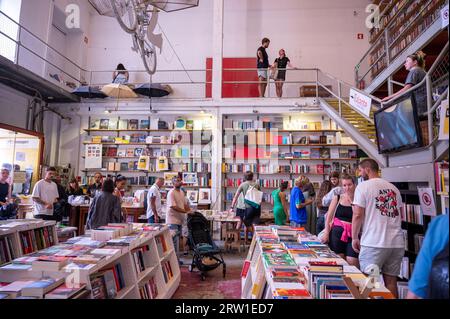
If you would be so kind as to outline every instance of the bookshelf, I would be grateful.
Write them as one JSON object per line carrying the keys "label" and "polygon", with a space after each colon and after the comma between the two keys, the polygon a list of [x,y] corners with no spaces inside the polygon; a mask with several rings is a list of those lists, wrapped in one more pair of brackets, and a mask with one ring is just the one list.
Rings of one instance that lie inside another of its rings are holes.
{"label": "bookshelf", "polygon": [[321,114],[307,114],[299,116],[281,116],[273,115],[261,116],[255,115],[225,116],[223,120],[223,152],[221,172],[222,176],[223,202],[226,210],[231,202],[237,188],[243,181],[242,175],[248,170],[253,171],[255,175],[255,179],[260,186],[263,192],[271,192],[263,197],[263,205],[273,205],[270,193],[278,186],[280,181],[289,181],[291,188],[295,178],[301,174],[307,176],[318,190],[320,183],[334,170],[355,175],[358,161],[358,146],[349,138],[327,117]]}
{"label": "bookshelf", "polygon": [[[168,299],[172,297],[179,285],[181,276],[177,258],[174,251],[172,237],[169,229],[166,225],[132,224],[134,231],[127,236],[118,238],[114,240],[94,244],[89,235],[73,238],[67,243],[59,245],[55,250],[69,250],[75,245],[80,247],[86,244],[84,254],[96,256],[104,255],[105,257],[97,261],[77,263],[72,256],[68,265],[58,271],[46,271],[44,275],[56,278],[66,277],[74,283],[84,285],[89,293],[88,299]],[[0,267],[0,281],[5,282],[12,282],[28,278],[40,278],[43,274],[42,272],[34,271],[30,265],[31,269],[18,270],[8,269],[8,267]]]}
{"label": "bookshelf", "polygon": [[58,239],[55,224],[56,226],[56,221],[28,220],[30,219],[25,220],[16,219],[18,220],[12,220],[0,221],[0,265],[10,262],[12,260],[48,247],[58,244]]}
{"label": "bookshelf", "polygon": [[[164,177],[164,173],[179,172],[187,172],[196,173],[199,187],[187,184],[185,188],[211,188],[211,143],[212,139],[211,122],[210,117],[194,116],[190,119],[178,116],[164,115],[160,117],[151,116],[131,118],[117,117],[94,118],[88,117],[87,128],[83,129],[85,136],[84,144],[87,153],[87,146],[101,145],[101,165],[88,166],[98,168],[87,168],[83,163],[81,171],[83,175],[81,184],[86,186],[91,183],[94,173],[98,171],[109,177],[115,177],[119,174],[126,176],[128,187],[126,195],[131,195],[138,187],[146,188],[152,185],[157,177]],[[145,170],[137,164],[142,160],[146,160]],[[167,166],[160,168],[158,163],[162,160],[167,162]],[[88,159],[86,154],[82,158],[85,164]]]}
{"label": "bookshelf", "polygon": [[[255,231],[241,274],[241,299],[288,299],[292,298],[309,299],[350,299],[357,298],[343,279],[349,279],[355,286],[364,286],[368,278],[356,268],[348,265],[346,261],[330,251],[327,245],[320,244],[316,236],[310,234],[301,229],[294,229],[288,226],[270,226],[256,226]],[[317,287],[319,280],[327,281],[326,276],[332,276],[333,286],[339,285],[349,291],[342,294],[326,294],[326,287]],[[382,286],[371,290],[366,298],[394,298],[386,287]],[[312,269],[314,262],[321,264],[319,266],[333,267],[340,270],[329,272],[325,275],[319,271]],[[286,293],[290,288],[296,291],[292,294]],[[277,257],[270,257],[273,253]],[[277,295],[282,290],[281,294]]]}
{"label": "bookshelf", "polygon": [[[432,24],[440,17],[440,10],[446,1],[442,0],[415,1],[401,0],[391,0],[386,3],[382,3],[380,9],[381,15],[379,28],[372,28],[370,31],[369,42],[372,46],[371,50],[368,56],[369,66],[372,66],[371,71],[372,78],[374,78],[386,68],[388,59],[392,61],[398,56],[428,28]],[[386,41],[388,45],[388,52],[386,52]]]}

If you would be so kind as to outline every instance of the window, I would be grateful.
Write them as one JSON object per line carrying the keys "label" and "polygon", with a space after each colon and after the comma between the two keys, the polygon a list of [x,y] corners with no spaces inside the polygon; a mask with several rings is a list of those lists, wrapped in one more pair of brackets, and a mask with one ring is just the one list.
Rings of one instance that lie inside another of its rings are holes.
{"label": "window", "polygon": [[[19,31],[18,23],[20,19],[21,4],[21,0],[17,0],[13,1],[9,0],[0,0],[0,32],[1,30],[0,37],[0,55],[1,55],[14,62],[16,62],[16,56],[17,44],[12,40],[18,40],[18,29]],[[11,21],[11,19],[17,22]],[[3,35],[2,32],[3,33],[8,36]]]}

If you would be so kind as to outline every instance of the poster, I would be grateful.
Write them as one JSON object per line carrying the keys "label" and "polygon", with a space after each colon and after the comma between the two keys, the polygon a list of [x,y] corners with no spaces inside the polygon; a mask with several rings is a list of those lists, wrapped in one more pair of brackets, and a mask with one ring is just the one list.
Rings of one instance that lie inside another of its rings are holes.
{"label": "poster", "polygon": [[26,161],[26,156],[25,152],[16,152],[16,161],[22,162]]}
{"label": "poster", "polygon": [[182,176],[184,184],[188,184],[192,186],[197,186],[198,184],[198,182],[197,173],[193,173],[183,172]]}
{"label": "poster", "polygon": [[448,140],[449,138],[449,117],[448,100],[443,100],[440,106],[440,117],[439,136],[439,140]]}
{"label": "poster", "polygon": [[211,189],[204,188],[200,188],[202,189],[199,189],[199,196],[198,203],[201,204],[211,204]]}
{"label": "poster", "polygon": [[187,197],[190,202],[194,204],[196,204],[198,201],[198,190],[187,190]]}
{"label": "poster", "polygon": [[355,110],[364,115],[369,118],[371,108],[372,100],[371,98],[365,95],[364,95],[353,89],[350,89],[350,99],[349,103]]}
{"label": "poster", "polygon": [[418,186],[418,191],[420,203],[421,208],[423,215],[430,216],[436,216],[436,208],[433,193],[432,188],[429,187],[425,188],[419,188]]}
{"label": "poster", "polygon": [[16,171],[12,174],[14,174],[13,178],[13,182],[15,183],[22,184],[26,183],[26,172],[24,171]]}
{"label": "poster", "polygon": [[88,144],[86,145],[85,164],[85,168],[87,169],[98,168],[102,168],[102,144]]}

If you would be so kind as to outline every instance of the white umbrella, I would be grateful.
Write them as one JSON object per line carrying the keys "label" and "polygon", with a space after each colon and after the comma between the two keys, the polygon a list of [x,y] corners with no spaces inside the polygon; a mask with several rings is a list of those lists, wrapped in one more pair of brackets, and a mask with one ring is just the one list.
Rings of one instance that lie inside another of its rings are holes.
{"label": "white umbrella", "polygon": [[103,87],[101,91],[108,96],[118,98],[118,99],[123,98],[135,98],[139,97],[137,95],[129,86],[121,84],[110,84],[103,86]]}

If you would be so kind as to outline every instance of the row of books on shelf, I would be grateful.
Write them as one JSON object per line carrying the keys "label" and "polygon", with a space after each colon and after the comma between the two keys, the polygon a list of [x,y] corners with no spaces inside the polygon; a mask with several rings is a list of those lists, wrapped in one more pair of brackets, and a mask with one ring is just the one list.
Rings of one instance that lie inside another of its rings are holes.
{"label": "row of books on shelf", "polygon": [[42,277],[44,278],[33,280],[22,280],[11,283],[0,283],[0,299],[84,299],[90,294],[86,289],[86,284],[81,284],[66,286],[64,278],[56,279],[48,277]]}
{"label": "row of books on shelf", "polygon": [[[383,11],[386,13],[382,15],[379,20],[378,26],[371,29],[370,32],[370,42],[371,44],[380,33],[380,30],[383,30],[390,22],[393,16],[394,17],[399,11],[399,10],[403,9],[404,5],[408,3],[408,1],[406,0],[392,0],[388,2],[385,2],[386,6],[381,9],[380,12]],[[384,9],[389,6],[391,10],[384,11]]]}
{"label": "row of books on shelf", "polygon": [[95,274],[90,277],[91,286],[93,299],[112,299],[116,297],[118,292],[119,292],[126,287],[126,284],[122,267],[121,263],[117,263],[111,268]]}
{"label": "row of books on shelf", "polygon": [[170,282],[170,280],[174,277],[174,273],[173,273],[171,264],[169,260],[161,263],[162,272],[163,274],[164,280],[166,284]]}
{"label": "row of books on shelf", "polygon": [[56,240],[54,236],[52,227],[43,227],[41,228],[25,231],[19,233],[19,236],[22,248],[23,253],[26,254],[39,250],[55,245]]}
{"label": "row of books on shelf", "polygon": [[98,119],[91,121],[89,129],[112,130],[171,130],[175,129],[192,130],[210,129],[209,121],[202,120],[186,119],[180,118],[173,122],[171,121],[167,121],[156,118],[149,119]]}
{"label": "row of books on shelf", "polygon": [[157,285],[155,279],[155,277],[150,277],[148,281],[142,286],[139,289],[139,291],[141,299],[155,299],[158,295],[158,290]]}
{"label": "row of books on shelf", "polygon": [[299,136],[299,134],[305,134],[300,132],[280,135],[273,133],[272,131],[268,132],[254,132],[248,131],[236,133],[237,132],[230,132],[224,131],[223,142],[225,145],[234,143],[233,142],[235,138],[237,143],[245,144],[250,146],[263,145],[315,145],[320,144],[324,145],[331,144],[329,145],[340,144],[354,144],[354,141],[350,137],[344,136],[339,132],[335,133],[335,135],[318,135]]}
{"label": "row of books on shelf", "polygon": [[[414,247],[409,247],[408,232],[408,230],[404,229],[402,229],[403,235],[404,236],[405,248],[406,251],[412,251],[417,254],[418,254],[422,246],[424,238],[424,235],[419,233],[415,233],[414,236]],[[414,249],[409,249],[412,248]]]}
{"label": "row of books on shelf", "polygon": [[431,12],[427,10],[423,10],[420,14],[421,18],[421,22],[415,24],[407,33],[407,35],[401,37],[401,39],[396,45],[392,47],[390,53],[392,58],[394,58],[401,52],[411,43],[437,19],[440,15],[440,11],[436,10]]}
{"label": "row of books on shelf", "polygon": [[108,143],[121,144],[130,144],[134,143],[151,144],[174,145],[189,145],[193,144],[195,145],[205,143],[211,141],[211,135],[206,138],[193,138],[195,139],[186,138],[184,139],[182,135],[158,136],[150,136],[143,134],[136,134],[124,135],[120,137],[108,136],[88,136],[86,142],[96,144]]}
{"label": "row of books on shelf", "polygon": [[402,259],[399,277],[403,279],[409,280],[413,270],[414,264],[415,263],[411,263],[409,257],[405,256]]}
{"label": "row of books on shelf", "polygon": [[[389,39],[389,44],[391,44],[402,32],[408,28],[411,21],[415,21],[416,15],[410,13],[416,12],[414,13],[419,13],[423,7],[421,5],[425,3],[415,2],[413,2],[412,4],[408,6],[408,8],[398,15],[394,24],[392,24],[390,28]],[[404,20],[408,17],[410,17],[406,20]]]}
{"label": "row of books on shelf", "polygon": [[332,124],[329,120],[317,121],[312,121],[298,120],[289,118],[277,117],[272,118],[250,119],[238,120],[240,119],[224,119],[223,124],[224,129],[245,130],[265,130],[269,129],[288,130],[296,131],[297,130],[324,130],[331,129]]}
{"label": "row of books on shelf", "polygon": [[176,150],[166,149],[157,149],[149,147],[144,148],[140,147],[123,149],[119,148],[116,146],[108,146],[102,148],[102,156],[107,157],[113,157],[124,158],[146,156],[157,158],[157,157],[164,156],[172,159],[175,158],[188,158],[192,157],[199,158],[210,158],[212,154],[208,151],[203,151],[199,149],[192,148],[188,146],[179,146]]}
{"label": "row of books on shelf", "polygon": [[294,149],[290,152],[281,152],[277,150],[262,148],[245,147],[224,148],[224,158],[228,159],[232,158],[237,159],[258,159],[262,160],[279,159],[338,159],[342,158],[345,159],[352,158],[357,159],[357,149],[339,148],[331,148],[321,147],[323,148],[314,147],[303,149]]}
{"label": "row of books on shelf", "polygon": [[402,221],[409,222],[407,223],[412,223],[422,225],[424,224],[423,214],[420,205],[406,204],[405,207],[404,212],[404,216],[402,216]]}
{"label": "row of books on shelf", "polygon": [[435,170],[436,192],[438,193],[447,193],[448,195],[449,189],[449,166],[448,162],[437,162],[433,165],[435,165]]}
{"label": "row of books on shelf", "polygon": [[164,256],[168,249],[164,236],[160,235],[161,236],[156,236],[155,239],[156,244],[159,256]]}
{"label": "row of books on shelf", "polygon": [[16,253],[11,236],[5,235],[7,236],[0,237],[0,264],[3,264],[9,262],[14,259],[16,258]]}
{"label": "row of books on shelf", "polygon": [[256,173],[265,174],[312,174],[327,175],[331,173],[332,171],[336,171],[353,175],[356,173],[357,165],[356,163],[339,163],[339,165],[318,164],[314,165],[299,164],[285,165],[273,165],[251,164],[230,164],[222,163],[222,173],[234,173],[245,172],[249,170]]}

